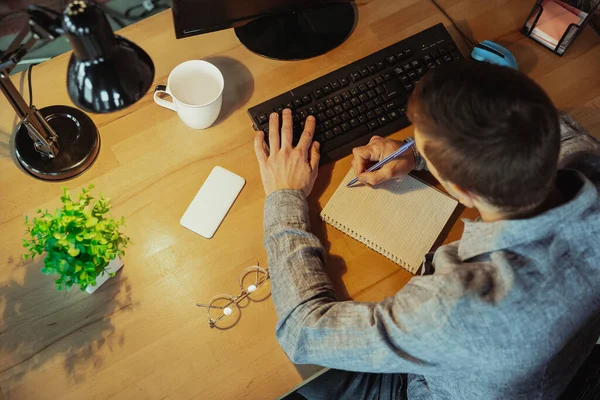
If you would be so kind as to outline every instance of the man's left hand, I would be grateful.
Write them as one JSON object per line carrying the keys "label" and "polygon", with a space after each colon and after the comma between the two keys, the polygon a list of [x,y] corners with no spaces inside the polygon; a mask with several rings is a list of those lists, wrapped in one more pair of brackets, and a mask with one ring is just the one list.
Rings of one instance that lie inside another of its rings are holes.
{"label": "man's left hand", "polygon": [[292,147],[293,133],[292,111],[286,108],[282,114],[283,121],[280,134],[280,118],[278,113],[270,114],[269,131],[269,150],[264,140],[264,131],[257,132],[254,143],[255,151],[258,161],[262,180],[266,195],[282,189],[295,189],[302,190],[306,196],[310,194],[318,174],[318,169],[320,156],[318,142],[312,142],[316,122],[314,116],[309,116],[306,121],[304,131],[296,147]]}

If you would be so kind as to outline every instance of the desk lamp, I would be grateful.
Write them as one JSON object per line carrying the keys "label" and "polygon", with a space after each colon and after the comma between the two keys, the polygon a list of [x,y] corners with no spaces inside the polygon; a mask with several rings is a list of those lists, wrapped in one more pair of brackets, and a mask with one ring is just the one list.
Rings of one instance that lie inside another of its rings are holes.
{"label": "desk lamp", "polygon": [[[108,113],[128,107],[140,99],[149,89],[154,77],[154,66],[148,54],[138,46],[124,38],[114,35],[104,13],[96,6],[81,0],[75,0],[67,6],[62,14],[47,8],[33,5],[28,8],[29,25],[20,32],[6,51],[0,55],[0,89],[8,99],[21,121],[15,136],[15,148],[16,158],[25,171],[39,179],[55,181],[68,179],[79,175],[92,165],[98,154],[100,146],[100,136],[91,118],[79,109],[62,105],[46,107],[38,110],[35,106],[27,104],[10,79],[9,74],[38,40],[53,40],[62,35],[66,36],[73,50],[67,73],[67,89],[72,102],[81,109],[96,113]],[[30,37],[23,43],[30,32]]]}

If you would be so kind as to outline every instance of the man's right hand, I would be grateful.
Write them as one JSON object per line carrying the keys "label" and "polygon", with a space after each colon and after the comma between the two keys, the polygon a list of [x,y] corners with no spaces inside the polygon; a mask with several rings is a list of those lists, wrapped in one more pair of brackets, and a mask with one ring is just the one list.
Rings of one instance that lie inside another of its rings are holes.
{"label": "man's right hand", "polygon": [[404,142],[387,139],[377,136],[373,136],[370,140],[368,145],[359,147],[353,149],[353,156],[352,165],[359,182],[371,186],[379,184],[385,181],[407,175],[415,166],[415,159],[412,151],[407,151],[397,159],[391,161],[378,170],[371,172],[363,172],[373,164],[382,160],[390,154],[400,148]]}

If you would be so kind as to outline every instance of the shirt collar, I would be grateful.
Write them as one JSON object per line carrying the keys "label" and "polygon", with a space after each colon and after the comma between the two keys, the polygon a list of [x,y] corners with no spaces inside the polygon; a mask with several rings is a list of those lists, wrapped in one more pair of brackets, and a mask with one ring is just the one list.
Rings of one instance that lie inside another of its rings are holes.
{"label": "shirt collar", "polygon": [[[534,241],[547,235],[548,231],[555,229],[555,225],[567,220],[575,220],[599,200],[598,191],[592,182],[579,172],[570,170],[563,170],[559,172],[563,181],[580,182],[581,187],[570,201],[534,217],[520,220],[505,220],[493,222],[481,222],[465,221],[464,232],[459,244],[458,253],[459,258],[464,261],[483,254],[516,246],[522,243]],[[561,187],[559,182],[559,191]]]}

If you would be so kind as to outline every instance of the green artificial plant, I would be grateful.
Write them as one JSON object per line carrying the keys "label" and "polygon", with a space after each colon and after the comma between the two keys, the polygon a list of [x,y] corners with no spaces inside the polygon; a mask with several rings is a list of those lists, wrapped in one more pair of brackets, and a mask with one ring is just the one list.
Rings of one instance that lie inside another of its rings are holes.
{"label": "green artificial plant", "polygon": [[55,282],[61,291],[64,286],[67,290],[76,283],[84,291],[88,285],[95,285],[97,277],[103,273],[108,273],[104,270],[111,260],[124,255],[124,251],[130,239],[118,229],[125,223],[123,217],[118,221],[106,216],[111,207],[109,199],[102,196],[94,203],[90,191],[94,186],[90,185],[88,189],[83,189],[76,202],[72,199],[68,190],[64,188],[61,198],[63,205],[52,214],[47,211],[37,210],[37,216],[31,221],[25,216],[28,238],[23,239],[23,246],[29,249],[29,254],[24,254],[25,258],[32,258],[45,252],[44,265],[41,271],[45,274],[59,274]]}

